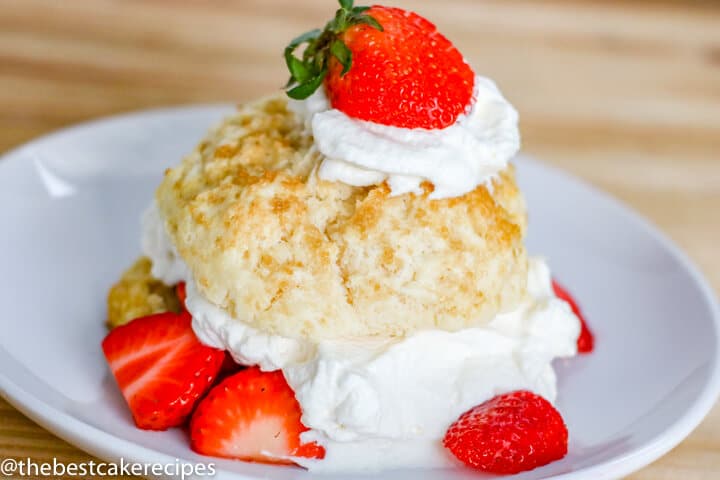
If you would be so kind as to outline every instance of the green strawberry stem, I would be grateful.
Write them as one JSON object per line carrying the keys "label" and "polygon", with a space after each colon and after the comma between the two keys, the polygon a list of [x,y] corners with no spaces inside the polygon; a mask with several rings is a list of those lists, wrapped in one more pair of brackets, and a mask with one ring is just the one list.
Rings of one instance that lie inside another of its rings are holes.
{"label": "green strawberry stem", "polygon": [[[341,74],[343,76],[350,70],[352,63],[352,53],[341,37],[346,30],[355,25],[365,24],[383,32],[382,27],[375,18],[364,13],[370,8],[365,6],[353,7],[353,0],[338,0],[341,8],[336,11],[335,17],[327,23],[323,30],[317,29],[305,33],[292,40],[285,49],[284,56],[290,75],[286,87],[286,92],[289,97],[300,100],[308,98],[319,88],[328,72],[330,59],[334,56],[343,67]],[[306,46],[300,57],[295,56],[295,52],[302,44]]]}

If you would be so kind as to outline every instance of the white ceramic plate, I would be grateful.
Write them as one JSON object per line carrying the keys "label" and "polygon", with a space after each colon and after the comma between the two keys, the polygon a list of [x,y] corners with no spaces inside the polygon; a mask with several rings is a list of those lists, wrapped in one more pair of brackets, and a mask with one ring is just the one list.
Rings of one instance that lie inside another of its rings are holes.
{"label": "white ceramic plate", "polygon": [[[35,141],[6,155],[0,162],[0,303],[3,309],[0,343],[0,392],[12,404],[52,432],[100,458],[141,462],[214,461],[219,469],[217,478],[308,479],[311,475],[301,469],[216,460],[192,454],[183,431],[149,432],[136,429],[106,368],[99,344],[105,333],[105,297],[108,288],[139,253],[139,218],[165,168],[178,162],[229,107],[196,107],[139,113],[85,124]],[[571,432],[570,453],[561,461],[516,477],[524,479],[609,479],[622,477],[659,457],[682,440],[698,424],[714,403],[719,389],[718,349],[720,316],[712,292],[683,254],[647,223],[605,195],[561,173],[526,158],[520,158],[519,177],[531,211],[529,250],[547,255],[557,278],[577,296],[598,338],[595,353],[558,364],[560,387],[558,404]],[[451,480],[483,478],[477,473],[459,469],[387,472],[382,478],[401,480]],[[345,475],[325,479],[351,479]]]}

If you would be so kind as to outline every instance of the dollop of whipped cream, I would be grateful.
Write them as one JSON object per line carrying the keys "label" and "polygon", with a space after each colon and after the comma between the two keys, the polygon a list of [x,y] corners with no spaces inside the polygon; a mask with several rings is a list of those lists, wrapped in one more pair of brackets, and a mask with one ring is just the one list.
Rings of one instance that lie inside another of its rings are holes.
{"label": "dollop of whipped cream", "polygon": [[319,178],[330,181],[338,181],[355,186],[367,186],[387,181],[393,195],[408,193],[422,193],[421,182],[428,181],[435,186],[429,197],[435,199],[460,196],[489,181],[507,166],[509,160],[517,153],[520,143],[517,112],[503,96],[493,81],[476,75],[472,103],[467,114],[461,115],[453,125],[439,130],[400,128],[352,118],[331,106],[322,87],[304,101],[289,100],[289,108],[302,118],[313,136],[315,146],[324,157],[318,171]]}
{"label": "dollop of whipped cream", "polygon": [[542,259],[530,259],[527,300],[514,311],[500,314],[486,326],[451,332],[436,330],[423,331],[405,338],[390,339],[364,338],[327,341],[316,343],[264,333],[241,322],[208,301],[199,292],[182,259],[177,256],[158,214],[146,213],[143,240],[144,252],[151,258],[157,278],[173,278],[182,271],[187,285],[186,305],[193,317],[193,330],[203,343],[229,351],[238,363],[259,365],[262,370],[281,369],[302,408],[302,421],[310,430],[303,434],[303,441],[316,441],[326,447],[326,457],[321,461],[297,458],[293,460],[313,471],[354,471],[396,468],[433,468],[454,465],[456,461],[441,445],[446,428],[463,412],[501,393],[521,389],[531,390],[554,402],[556,395],[556,377],[551,364],[553,358],[574,356],[580,328],[579,322],[565,302],[556,298],[552,291],[550,271]]}

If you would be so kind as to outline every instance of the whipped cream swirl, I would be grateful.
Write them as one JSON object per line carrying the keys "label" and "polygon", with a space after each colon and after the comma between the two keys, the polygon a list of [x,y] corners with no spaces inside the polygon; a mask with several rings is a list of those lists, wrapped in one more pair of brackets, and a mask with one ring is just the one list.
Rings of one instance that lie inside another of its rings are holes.
{"label": "whipped cream swirl", "polygon": [[336,109],[332,109],[322,87],[305,101],[289,101],[289,108],[302,118],[312,133],[316,147],[325,157],[318,170],[318,175],[321,179],[341,182],[355,186],[367,186],[387,181],[393,195],[408,193],[422,193],[421,183],[425,181],[431,182],[435,188],[429,197],[435,199],[460,196],[489,181],[507,166],[508,161],[517,153],[520,143],[517,112],[490,79],[479,76],[475,77],[473,100],[468,112],[447,128],[434,130],[401,128],[355,119]]}

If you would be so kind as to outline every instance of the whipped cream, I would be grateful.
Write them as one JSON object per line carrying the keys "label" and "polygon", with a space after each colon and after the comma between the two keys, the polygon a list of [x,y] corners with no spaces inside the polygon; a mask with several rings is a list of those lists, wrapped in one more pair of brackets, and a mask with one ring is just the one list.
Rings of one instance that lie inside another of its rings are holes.
{"label": "whipped cream", "polygon": [[173,285],[188,278],[188,270],[186,265],[179,255],[174,245],[167,234],[165,226],[156,203],[153,201],[143,214],[141,218],[141,247],[144,254],[152,260],[151,272],[152,276],[162,281],[167,285]]}
{"label": "whipped cream", "polygon": [[399,128],[351,118],[337,109],[332,109],[322,87],[304,101],[289,100],[289,108],[302,118],[314,137],[315,148],[325,157],[318,170],[319,178],[330,181],[338,181],[355,186],[367,186],[387,181],[393,195],[408,193],[422,193],[421,182],[428,181],[435,185],[430,197],[434,199],[460,196],[489,181],[507,166],[508,161],[518,152],[520,142],[517,111],[506,100],[493,82],[485,77],[476,76],[474,86],[473,101],[467,114],[461,115],[453,125],[439,130]]}
{"label": "whipped cream", "polygon": [[198,294],[196,288],[188,287],[187,307],[193,316],[193,328],[201,341],[217,348],[228,349],[240,363],[257,364],[267,370],[281,368],[302,409],[302,422],[312,430],[303,434],[302,441],[316,441],[326,447],[326,457],[321,461],[296,458],[296,462],[314,471],[352,471],[395,468],[431,468],[451,466],[455,462],[441,444],[446,429],[463,412],[499,394],[520,389],[532,390],[553,402],[556,396],[556,377],[551,365],[553,358],[575,355],[579,324],[567,304],[552,295],[549,272],[543,260],[533,259],[530,265],[530,299],[517,310],[499,315],[487,326],[452,332],[436,330],[423,331],[402,339],[389,340],[365,339],[326,341],[316,344],[261,333],[239,322]]}
{"label": "whipped cream", "polygon": [[159,216],[150,213],[145,215],[143,243],[145,255],[150,256],[159,278],[172,278],[182,272],[187,283],[186,305],[193,317],[193,329],[202,343],[228,350],[239,363],[259,365],[262,370],[282,370],[302,409],[302,422],[311,429],[303,434],[303,441],[316,441],[326,447],[326,456],[322,461],[299,458],[292,459],[313,471],[355,471],[371,469],[444,467],[456,464],[452,457],[441,445],[446,428],[463,412],[501,393],[519,389],[531,390],[554,402],[556,395],[556,378],[550,362],[555,358],[575,355],[580,325],[568,305],[553,294],[549,269],[542,259],[530,259],[527,300],[516,310],[499,315],[485,327],[470,328],[454,332],[430,330],[397,339],[357,338],[316,343],[264,333],[241,322],[208,301],[198,292],[191,276],[172,246]]}

